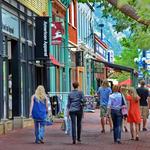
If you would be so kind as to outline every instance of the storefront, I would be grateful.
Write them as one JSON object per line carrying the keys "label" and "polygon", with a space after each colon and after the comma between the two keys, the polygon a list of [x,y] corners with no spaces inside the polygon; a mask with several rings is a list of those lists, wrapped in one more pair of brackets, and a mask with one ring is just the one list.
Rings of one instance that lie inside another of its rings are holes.
{"label": "storefront", "polygon": [[[50,57],[53,59],[50,59],[50,64],[51,62],[50,69],[50,92],[53,92],[55,95],[55,92],[66,92],[66,87],[67,85],[63,84],[68,82],[66,77],[69,73],[69,68],[66,69],[66,61],[68,61],[69,60],[65,58],[69,56],[66,54],[68,50],[67,48],[68,48],[66,36],[67,32],[68,32],[66,28],[66,8],[61,2],[57,1],[53,1],[52,4],[52,10],[51,14],[52,20],[51,19],[52,25],[52,35],[50,53]],[[61,32],[61,38],[56,38],[55,40],[56,34],[56,32],[59,32],[57,31]],[[57,29],[53,29],[54,27],[55,25]]]}
{"label": "storefront", "polygon": [[[103,63],[101,63],[93,62],[92,71],[93,69],[93,76],[92,80],[93,78],[92,84],[93,82],[93,86],[95,90],[99,87],[103,80],[107,78],[107,67],[104,66]],[[108,49],[108,46],[101,40],[100,39],[95,33],[94,36],[94,49],[96,56],[97,59],[99,60],[106,61],[107,63],[108,59],[108,51],[107,53]]]}
{"label": "storefront", "polygon": [[[1,48],[0,57],[0,97],[0,108],[1,119],[10,119],[16,116],[21,116],[28,117],[29,111],[30,98],[34,91],[36,86],[39,84],[45,84],[44,78],[46,73],[45,64],[44,62],[36,63],[34,55],[35,45],[35,21],[33,16],[37,16],[38,15],[25,6],[17,1],[12,1],[8,3],[7,0],[1,3],[0,10],[0,27],[2,27],[0,38],[0,44]],[[38,76],[35,75],[38,74]]]}

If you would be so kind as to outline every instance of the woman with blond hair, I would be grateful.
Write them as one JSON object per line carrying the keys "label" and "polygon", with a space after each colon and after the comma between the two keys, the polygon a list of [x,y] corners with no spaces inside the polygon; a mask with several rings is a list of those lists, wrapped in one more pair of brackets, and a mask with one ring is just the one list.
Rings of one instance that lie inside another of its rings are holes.
{"label": "woman with blond hair", "polygon": [[40,143],[44,144],[44,143],[43,139],[44,141],[45,129],[45,121],[47,116],[48,110],[48,99],[47,99],[44,87],[41,85],[39,85],[36,90],[34,95],[32,95],[31,100],[30,110],[30,114],[29,115],[34,119],[35,135],[35,142],[36,144],[40,144]]}
{"label": "woman with blond hair", "polygon": [[[127,88],[128,90],[127,86],[123,85],[121,87],[120,85],[120,90],[119,90],[123,97],[123,99],[127,109],[129,109],[127,107],[127,103],[125,97],[127,93]],[[123,116],[123,123],[124,131],[127,132],[128,132],[127,125],[127,114]]]}
{"label": "woman with blond hair", "polygon": [[[136,90],[132,87],[131,86],[128,90],[128,95],[126,95],[126,98],[129,102],[129,109],[128,113],[127,122],[131,123],[130,124],[131,140],[135,140],[134,139],[138,141],[139,139],[139,126],[141,122],[141,118],[140,111],[139,101],[140,97],[137,94]],[[135,124],[135,128],[134,130],[134,126]]]}

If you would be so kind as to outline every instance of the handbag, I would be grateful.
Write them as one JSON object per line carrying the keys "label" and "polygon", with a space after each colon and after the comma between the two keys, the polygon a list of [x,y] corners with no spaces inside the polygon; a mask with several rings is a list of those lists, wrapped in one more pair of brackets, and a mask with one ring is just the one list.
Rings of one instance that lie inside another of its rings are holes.
{"label": "handbag", "polygon": [[127,116],[128,112],[127,106],[125,102],[125,100],[122,94],[122,104],[121,111],[123,116]]}
{"label": "handbag", "polygon": [[45,121],[45,125],[48,126],[49,126],[53,125],[53,121],[52,117],[51,117],[47,115],[47,117]]}

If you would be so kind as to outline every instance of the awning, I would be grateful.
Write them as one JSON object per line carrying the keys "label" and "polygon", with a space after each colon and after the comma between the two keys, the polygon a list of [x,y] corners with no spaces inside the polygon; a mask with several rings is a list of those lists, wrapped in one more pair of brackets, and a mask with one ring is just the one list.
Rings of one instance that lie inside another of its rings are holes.
{"label": "awning", "polygon": [[124,66],[111,63],[107,62],[102,60],[92,59],[93,61],[102,63],[107,67],[113,68],[117,70],[121,70],[129,72],[134,72],[134,69],[129,67]]}
{"label": "awning", "polygon": [[53,55],[49,54],[50,62],[55,65],[57,66],[61,66],[61,64],[57,61]]}
{"label": "awning", "polygon": [[118,83],[118,85],[131,85],[132,84],[132,80],[130,79],[128,79],[124,81]]}

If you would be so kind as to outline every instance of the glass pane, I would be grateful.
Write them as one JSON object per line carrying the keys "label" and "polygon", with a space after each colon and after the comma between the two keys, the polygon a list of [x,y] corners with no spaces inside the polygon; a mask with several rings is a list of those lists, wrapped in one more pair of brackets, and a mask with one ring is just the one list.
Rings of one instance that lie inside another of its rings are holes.
{"label": "glass pane", "polygon": [[6,109],[7,111],[6,107],[7,108],[6,104],[7,100],[7,92],[8,94],[7,87],[7,72],[6,63],[4,60],[3,65],[3,90],[4,104],[4,114],[3,119],[6,119],[6,113],[7,115]]}
{"label": "glass pane", "polygon": [[21,116],[25,116],[25,64],[22,64],[21,67]]}
{"label": "glass pane", "polygon": [[25,45],[26,44],[22,43],[22,49],[21,53],[23,53],[21,55],[24,60],[25,58]]}
{"label": "glass pane", "polygon": [[32,25],[28,24],[28,30],[27,28],[28,34],[28,40],[32,41],[33,39],[33,29]]}
{"label": "glass pane", "polygon": [[21,37],[25,38],[25,21],[21,20]]}

